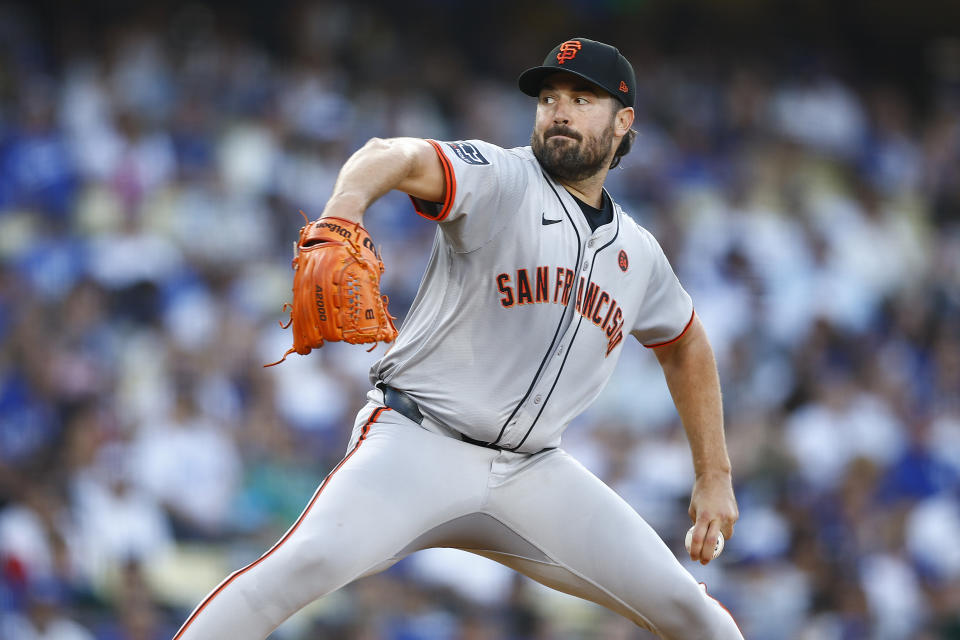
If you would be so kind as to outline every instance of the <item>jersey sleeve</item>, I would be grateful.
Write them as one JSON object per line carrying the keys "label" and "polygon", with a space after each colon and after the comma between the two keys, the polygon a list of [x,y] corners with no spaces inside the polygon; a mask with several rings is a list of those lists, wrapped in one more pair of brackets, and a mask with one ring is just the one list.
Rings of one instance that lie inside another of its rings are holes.
{"label": "jersey sleeve", "polygon": [[411,197],[415,209],[421,216],[438,222],[456,251],[467,252],[482,246],[492,238],[519,207],[530,182],[527,164],[514,153],[486,142],[477,140],[448,142],[428,141],[436,151],[443,168],[445,183],[445,196],[443,202],[434,203]]}
{"label": "jersey sleeve", "polygon": [[666,345],[680,338],[692,324],[694,311],[692,300],[679,281],[658,242],[648,231],[641,229],[643,240],[647,245],[650,262],[649,278],[635,325],[630,332],[646,347],[651,348]]}

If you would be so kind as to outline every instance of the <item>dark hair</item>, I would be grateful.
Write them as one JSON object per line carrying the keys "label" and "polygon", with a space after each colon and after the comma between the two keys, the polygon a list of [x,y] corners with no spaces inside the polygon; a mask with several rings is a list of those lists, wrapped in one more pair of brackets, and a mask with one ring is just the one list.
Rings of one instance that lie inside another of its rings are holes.
{"label": "dark hair", "polygon": [[622,139],[615,152],[609,168],[612,169],[618,166],[622,157],[628,154],[637,135],[637,133],[632,127]]}

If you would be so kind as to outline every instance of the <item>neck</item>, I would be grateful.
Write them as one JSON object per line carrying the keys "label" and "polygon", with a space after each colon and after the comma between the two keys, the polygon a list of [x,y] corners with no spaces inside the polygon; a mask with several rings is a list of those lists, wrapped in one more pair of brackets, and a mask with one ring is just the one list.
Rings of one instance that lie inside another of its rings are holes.
{"label": "neck", "polygon": [[602,170],[590,177],[583,180],[575,181],[569,181],[557,178],[559,183],[571,194],[583,202],[595,208],[600,208],[602,204],[602,192],[607,170]]}

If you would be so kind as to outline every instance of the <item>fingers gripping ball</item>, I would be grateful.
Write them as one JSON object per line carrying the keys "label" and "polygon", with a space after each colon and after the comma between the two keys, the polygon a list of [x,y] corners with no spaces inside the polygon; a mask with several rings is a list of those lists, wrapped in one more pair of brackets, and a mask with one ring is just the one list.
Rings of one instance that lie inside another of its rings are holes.
{"label": "fingers gripping ball", "polygon": [[294,271],[292,303],[283,306],[290,309],[290,319],[284,328],[293,327],[293,345],[279,361],[266,366],[272,366],[284,361],[288,354],[295,352],[304,356],[328,341],[345,341],[352,344],[392,342],[398,334],[387,308],[388,298],[380,293],[379,282],[384,266],[367,231],[360,224],[339,218],[327,217],[306,224],[301,229],[292,264]]}
{"label": "fingers gripping ball", "polygon": [[[716,544],[713,553],[712,558],[715,559],[720,555],[724,547],[724,537],[722,533],[718,531],[717,534],[718,535]],[[690,552],[692,541],[693,532],[696,526],[691,526],[688,530],[685,537],[685,547],[688,553]]]}

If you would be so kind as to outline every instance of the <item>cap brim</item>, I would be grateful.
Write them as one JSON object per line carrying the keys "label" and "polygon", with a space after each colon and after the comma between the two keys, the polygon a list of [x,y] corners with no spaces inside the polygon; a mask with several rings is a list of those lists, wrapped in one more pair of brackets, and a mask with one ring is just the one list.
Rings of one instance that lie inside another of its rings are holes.
{"label": "cap brim", "polygon": [[591,78],[583,74],[576,71],[549,66],[539,66],[527,70],[520,75],[518,79],[518,84],[521,91],[526,94],[533,97],[539,96],[540,91],[543,81],[546,77],[555,73],[567,73],[571,75],[577,76],[586,80],[604,91],[609,93],[604,87]]}

